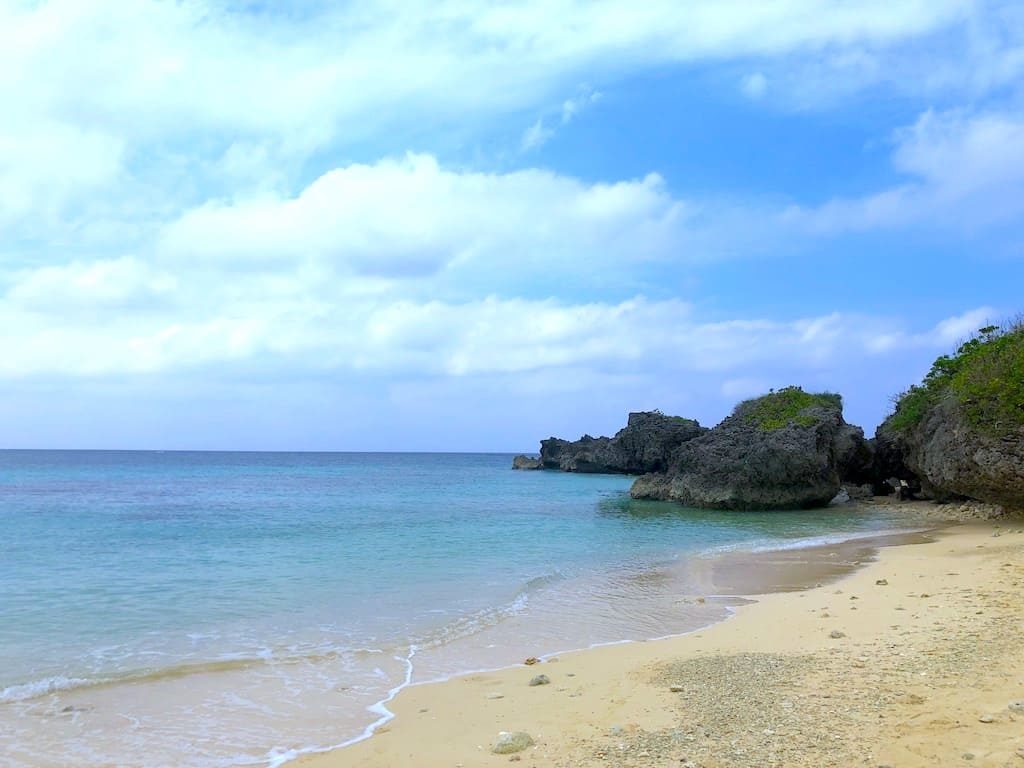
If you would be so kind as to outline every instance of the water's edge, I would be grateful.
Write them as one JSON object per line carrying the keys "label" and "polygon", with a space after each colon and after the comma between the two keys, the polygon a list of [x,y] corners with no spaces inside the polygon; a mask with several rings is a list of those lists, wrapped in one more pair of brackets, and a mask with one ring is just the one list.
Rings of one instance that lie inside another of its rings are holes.
{"label": "water's edge", "polygon": [[[727,613],[722,618],[682,632],[641,639],[627,639],[598,642],[584,647],[546,653],[537,657],[541,662],[565,655],[582,653],[602,647],[655,642],[692,635],[734,618],[742,606],[757,603],[757,598],[788,591],[803,591],[841,582],[875,560],[881,548],[912,545],[932,542],[940,531],[957,524],[933,522],[924,526],[889,532],[853,533],[825,542],[826,536],[816,537],[817,542],[802,548],[798,542],[789,542],[772,549],[708,551],[687,566],[691,576],[698,575],[708,592],[701,600],[722,601]],[[293,750],[272,756],[268,768],[276,768],[304,757],[341,750],[371,738],[383,726],[395,719],[396,714],[387,707],[405,688],[443,684],[466,676],[498,672],[522,666],[518,664],[465,670],[435,678],[416,682],[412,681],[412,658],[417,650],[413,647],[407,660],[409,667],[405,682],[389,691],[387,696],[368,708],[368,712],[380,716],[359,735],[330,746],[319,746]],[[760,587],[767,579],[757,580],[757,572],[766,575],[777,569],[777,559],[781,554],[802,553],[803,560],[790,574],[802,573],[805,577],[766,591]],[[732,579],[724,574],[730,561],[740,557],[745,567],[744,579]]]}

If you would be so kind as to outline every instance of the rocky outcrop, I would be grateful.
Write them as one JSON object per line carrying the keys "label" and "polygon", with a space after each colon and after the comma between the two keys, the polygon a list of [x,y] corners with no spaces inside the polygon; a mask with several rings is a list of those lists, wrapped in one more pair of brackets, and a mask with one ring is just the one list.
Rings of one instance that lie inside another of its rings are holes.
{"label": "rocky outcrop", "polygon": [[543,468],[543,464],[540,459],[526,456],[527,455],[517,455],[513,460],[513,469],[520,470],[538,470]]}
{"label": "rocky outcrop", "polygon": [[865,439],[863,428],[843,422],[835,438],[834,444],[836,467],[842,482],[847,485],[859,486],[873,482],[874,474],[874,449],[870,441]]}
{"label": "rocky outcrop", "polygon": [[666,471],[671,462],[674,451],[683,444],[707,431],[694,420],[664,415],[658,411],[630,413],[626,426],[613,437],[593,437],[586,435],[574,442],[552,437],[541,441],[540,461],[544,468],[557,469],[568,472],[638,474]]}
{"label": "rocky outcrop", "polygon": [[676,451],[667,474],[638,478],[631,491],[632,497],[678,501],[687,506],[733,510],[765,510],[809,508],[827,506],[840,490],[840,474],[843,469],[861,470],[871,464],[862,431],[843,422],[840,397],[833,395],[813,395],[796,388],[789,388],[738,405],[733,414],[707,433],[685,442]]}
{"label": "rocky outcrop", "polygon": [[910,475],[920,481],[921,495],[941,501],[967,499],[1001,506],[1011,510],[1024,510],[1024,318],[1004,326],[988,325],[958,347],[955,353],[938,357],[921,383],[900,394],[893,412],[879,428],[876,438],[876,467],[881,477],[893,473],[901,485],[913,486],[903,477]]}
{"label": "rocky outcrop", "polygon": [[892,436],[883,426],[878,431],[894,444],[893,450],[899,453],[907,469],[919,478],[923,493],[940,501],[970,499],[1014,509],[1024,509],[1024,428],[996,436],[988,434],[970,424],[956,398],[947,395],[929,408],[918,423]]}
{"label": "rocky outcrop", "polygon": [[921,483],[914,471],[907,466],[904,447],[899,435],[892,429],[888,419],[877,428],[875,436],[871,442],[873,450],[872,475],[871,481],[875,495],[888,495],[893,493],[906,498],[915,498],[921,494]]}
{"label": "rocky outcrop", "polygon": [[595,438],[585,434],[575,442],[553,437],[540,442],[540,460],[544,468],[569,472],[590,473],[624,473],[623,463],[611,446],[611,438],[605,437]]}

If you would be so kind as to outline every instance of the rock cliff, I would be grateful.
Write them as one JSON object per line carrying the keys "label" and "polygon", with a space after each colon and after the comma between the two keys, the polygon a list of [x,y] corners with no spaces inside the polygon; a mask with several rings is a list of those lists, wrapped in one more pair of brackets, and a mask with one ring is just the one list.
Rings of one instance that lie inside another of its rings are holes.
{"label": "rock cliff", "polygon": [[878,471],[916,475],[924,494],[941,501],[966,498],[1019,510],[1024,508],[1024,326],[1019,323],[1003,329],[989,325],[961,346],[954,355],[939,357],[922,383],[900,396],[894,413],[879,427],[876,436],[877,454],[889,462]]}
{"label": "rock cliff", "polygon": [[862,472],[871,466],[871,453],[860,429],[844,423],[840,396],[829,394],[811,394],[793,387],[739,404],[733,414],[708,432],[679,446],[666,473],[637,479],[630,493],[636,498],[674,500],[688,506],[735,510],[766,510],[807,508],[826,506],[839,492],[842,471]]}
{"label": "rock cliff", "polygon": [[[585,435],[575,442],[552,437],[542,441],[539,462],[545,468],[571,472],[637,474],[666,471],[673,453],[681,444],[707,431],[694,420],[665,415],[657,411],[630,413],[625,427],[613,437],[593,437]],[[527,457],[517,457],[514,465],[524,469],[535,468],[522,461]]]}

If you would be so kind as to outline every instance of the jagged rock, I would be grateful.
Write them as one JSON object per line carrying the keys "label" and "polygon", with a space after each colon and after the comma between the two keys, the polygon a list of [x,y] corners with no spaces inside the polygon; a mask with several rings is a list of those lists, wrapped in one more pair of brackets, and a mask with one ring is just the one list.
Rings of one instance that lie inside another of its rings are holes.
{"label": "jagged rock", "polygon": [[667,501],[671,499],[671,479],[665,474],[646,474],[636,479],[631,488],[631,496],[636,499],[641,499],[661,501]]}
{"label": "jagged rock", "polygon": [[872,498],[874,495],[873,485],[869,483],[861,485],[857,485],[846,483],[843,487],[851,501],[862,501]]}
{"label": "jagged rock", "polygon": [[873,482],[874,447],[864,436],[864,430],[860,427],[843,422],[834,439],[835,462],[841,481],[848,484],[860,485]]}
{"label": "jagged rock", "polygon": [[637,474],[665,471],[670,463],[673,452],[683,443],[707,431],[694,420],[670,416],[655,411],[630,413],[626,427],[611,438],[585,435],[575,442],[552,437],[541,441],[540,461],[545,468],[571,472]]}
{"label": "jagged rock", "polygon": [[846,488],[840,487],[839,491],[833,499],[829,503],[830,506],[836,506],[849,504],[851,502],[851,498]]}
{"label": "jagged rock", "polygon": [[544,465],[540,459],[529,457],[525,455],[519,455],[513,458],[513,469],[520,470],[537,470],[542,469]]}
{"label": "jagged rock", "polygon": [[800,509],[826,506],[840,490],[837,444],[851,440],[851,432],[842,418],[841,400],[838,395],[813,395],[792,387],[739,404],[731,416],[707,433],[683,443],[677,450],[666,479],[640,477],[631,490],[634,498],[671,499],[693,507],[741,510]]}
{"label": "jagged rock", "polygon": [[904,449],[899,437],[891,427],[887,418],[876,430],[875,438],[871,441],[874,449],[871,484],[876,495],[904,494],[911,496],[920,491],[920,482],[914,472],[907,466]]}
{"label": "jagged rock", "polygon": [[542,441],[540,453],[543,467],[569,472],[590,473],[623,473],[622,464],[611,445],[611,438],[605,437],[594,438],[589,435],[585,435],[576,441],[569,441],[553,437]]}
{"label": "jagged rock", "polygon": [[992,437],[968,424],[956,399],[947,396],[928,410],[918,424],[906,430],[898,438],[907,467],[919,477],[925,493],[940,501],[968,498],[1016,509],[1024,509],[1024,431],[1001,437]]}

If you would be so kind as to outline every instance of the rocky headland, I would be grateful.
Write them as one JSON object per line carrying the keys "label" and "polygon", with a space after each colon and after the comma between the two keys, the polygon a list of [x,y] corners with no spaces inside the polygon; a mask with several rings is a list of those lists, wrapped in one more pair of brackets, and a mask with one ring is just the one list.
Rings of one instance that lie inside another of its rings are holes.
{"label": "rocky headland", "polygon": [[630,494],[635,498],[671,500],[693,507],[736,510],[758,509],[763,510],[812,508],[828,505],[838,494],[843,480],[858,475],[871,463],[871,452],[861,430],[843,421],[841,397],[828,393],[810,394],[795,386],[738,404],[733,413],[710,431],[679,446],[667,471],[638,478]]}
{"label": "rocky headland", "polygon": [[654,412],[630,413],[627,426],[611,438],[585,435],[575,442],[552,437],[541,441],[540,458],[516,456],[514,468],[640,475],[630,491],[633,498],[677,501],[691,507],[737,510],[799,509],[825,506],[836,500],[888,494],[946,502],[972,501],[1016,511],[1024,509],[1024,326],[1019,322],[1004,328],[985,327],[950,356],[940,356],[925,380],[898,397],[895,409],[869,441],[861,428],[844,421],[840,394],[807,392],[792,386],[740,403],[729,417],[709,430],[693,420]]}
{"label": "rocky headland", "polygon": [[553,437],[541,441],[539,459],[523,456],[515,457],[513,467],[517,469],[554,469],[568,472],[638,474],[667,471],[675,451],[679,446],[707,431],[697,421],[663,414],[659,411],[630,413],[625,427],[613,437],[592,437],[586,434],[578,440],[570,441]]}
{"label": "rocky headland", "polygon": [[1024,510],[1024,325],[1019,322],[1002,329],[990,325],[959,347],[954,355],[939,357],[922,383],[912,387],[899,397],[894,411],[877,430],[876,444],[887,452],[878,461],[919,483],[923,496],[943,502],[968,499]]}

